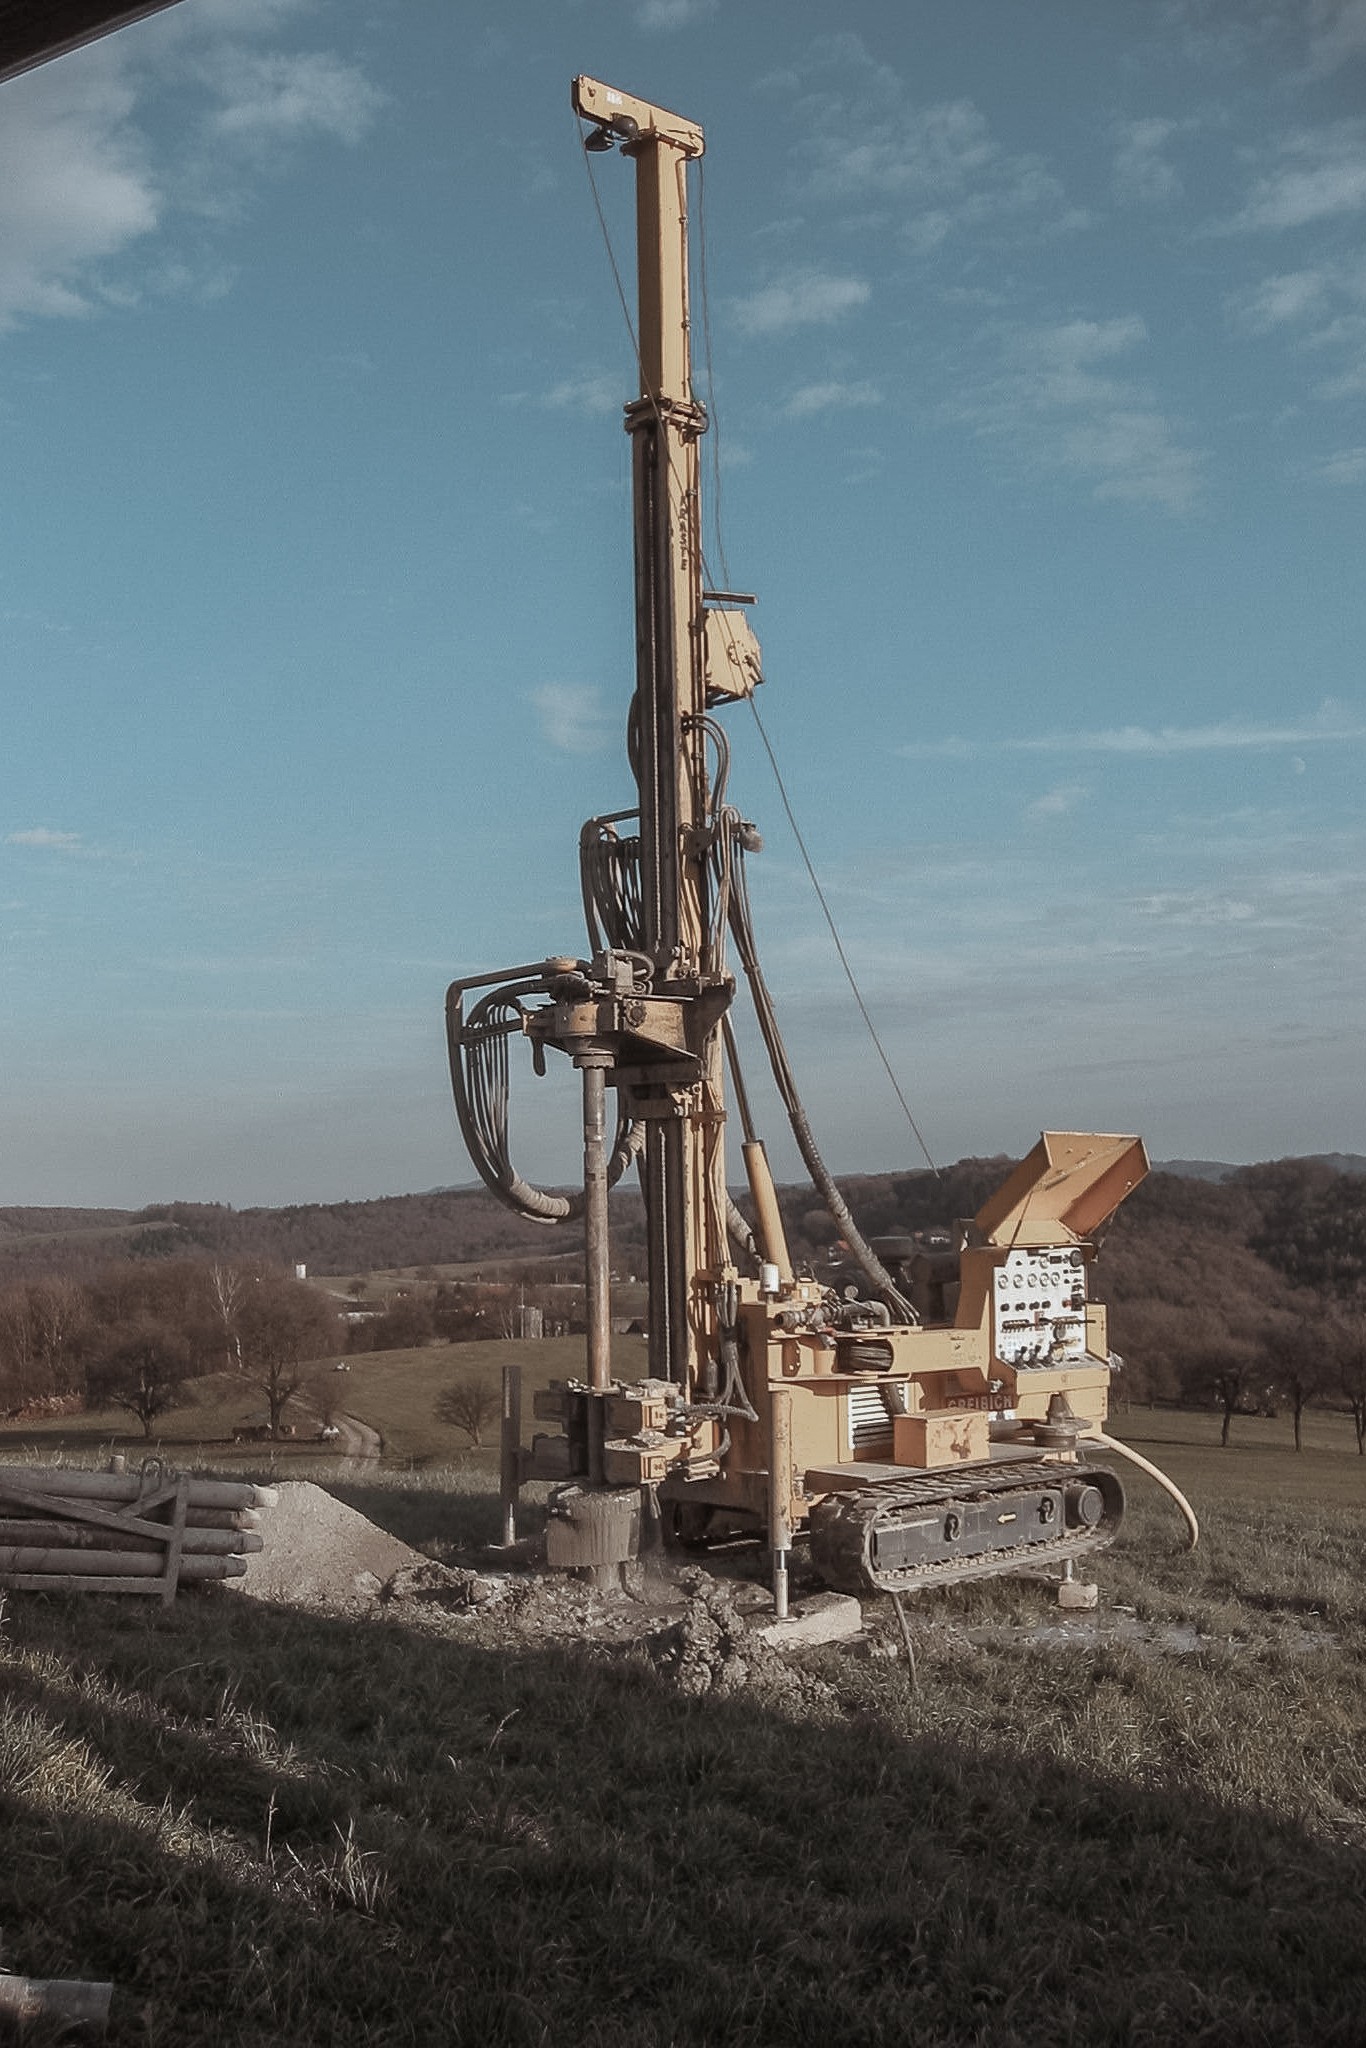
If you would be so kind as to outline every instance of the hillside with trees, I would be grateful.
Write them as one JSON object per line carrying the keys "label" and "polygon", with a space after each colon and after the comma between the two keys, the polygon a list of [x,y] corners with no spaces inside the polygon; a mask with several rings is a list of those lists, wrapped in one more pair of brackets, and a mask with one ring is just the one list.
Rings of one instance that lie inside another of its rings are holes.
{"label": "hillside with trees", "polygon": [[[252,1371],[273,1424],[286,1395],[280,1392],[299,1358],[342,1345],[380,1349],[514,1331],[513,1298],[548,1328],[575,1328],[583,1243],[578,1233],[522,1222],[482,1191],[460,1190],[361,1202],[236,1211],[223,1205],[170,1204],[141,1211],[0,1210],[0,1410],[91,1395],[123,1400],[146,1429],[189,1378],[220,1367]],[[1115,1391],[1117,1401],[1215,1406],[1229,1434],[1239,1412],[1285,1413],[1297,1441],[1306,1408],[1350,1410],[1366,1453],[1366,1176],[1305,1158],[1238,1169],[1219,1179],[1156,1171],[1121,1209],[1108,1230],[1092,1278],[1092,1292],[1111,1306],[1111,1342],[1124,1361]],[[1013,1163],[1002,1157],[964,1160],[944,1170],[847,1177],[840,1186],[866,1235],[948,1229],[974,1213]],[[297,1263],[334,1276],[400,1271],[407,1277],[346,1334],[333,1301],[287,1277]],[[809,1187],[787,1186],[779,1195],[794,1258],[820,1274],[838,1253],[838,1229]],[[613,1201],[613,1252],[622,1280],[643,1269],[643,1210],[638,1193],[618,1192]]]}

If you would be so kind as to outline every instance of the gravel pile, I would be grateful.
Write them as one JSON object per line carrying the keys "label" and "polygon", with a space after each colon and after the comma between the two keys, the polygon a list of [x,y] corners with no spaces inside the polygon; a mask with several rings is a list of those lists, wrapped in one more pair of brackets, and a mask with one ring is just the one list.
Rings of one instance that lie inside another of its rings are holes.
{"label": "gravel pile", "polygon": [[279,1504],[262,1512],[263,1550],[248,1557],[246,1575],[227,1582],[233,1590],[255,1599],[335,1612],[362,1612],[375,1608],[394,1574],[432,1565],[429,1560],[311,1482],[287,1482],[278,1486]]}

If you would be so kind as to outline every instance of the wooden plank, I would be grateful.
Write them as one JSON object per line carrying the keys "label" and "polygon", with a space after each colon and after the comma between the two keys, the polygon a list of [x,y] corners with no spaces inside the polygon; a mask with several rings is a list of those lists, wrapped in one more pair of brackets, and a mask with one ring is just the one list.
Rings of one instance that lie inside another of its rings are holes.
{"label": "wooden plank", "polygon": [[[66,1497],[117,1503],[137,1503],[146,1490],[141,1473],[113,1473],[89,1471],[68,1467],[45,1467],[0,1465],[0,1485],[24,1488],[29,1491],[60,1490]],[[193,1506],[235,1509],[257,1509],[278,1505],[278,1491],[249,1482],[235,1482],[191,1474],[189,1500]]]}
{"label": "wooden plank", "polygon": [[[137,1529],[113,1530],[53,1518],[17,1517],[0,1519],[0,1545],[15,1544],[93,1551],[124,1548],[154,1554],[162,1553],[172,1532],[168,1524],[155,1536],[145,1535]],[[225,1555],[256,1553],[264,1548],[264,1537],[258,1532],[186,1526],[182,1547],[186,1554]]]}
{"label": "wooden plank", "polygon": [[[160,1581],[164,1576],[163,1560],[154,1553],[105,1551],[80,1552],[68,1549],[31,1546],[0,1545],[0,1579],[11,1573],[31,1577],[46,1573],[66,1578],[82,1579],[88,1576],[82,1568],[87,1559],[93,1573],[101,1577],[144,1577]],[[196,1580],[241,1576],[246,1572],[246,1559],[238,1556],[180,1556],[179,1576]]]}
{"label": "wooden plank", "polygon": [[77,2026],[105,2031],[113,1989],[112,1983],[80,1980],[43,1980],[0,1972],[0,2014],[22,2026],[33,2020],[46,2019],[58,2022],[63,2028]]}
{"label": "wooden plank", "polygon": [[188,1479],[182,1475],[176,1488],[171,1537],[166,1549],[162,1595],[163,1605],[168,1607],[173,1604],[183,1563],[182,1555],[185,1535],[185,1514],[188,1501]]}
{"label": "wooden plank", "polygon": [[[56,1493],[35,1494],[0,1483],[0,1501],[8,1505],[40,1505],[50,1516],[109,1530],[115,1534],[143,1536],[164,1545],[169,1539],[170,1523],[151,1521],[138,1510],[142,1504],[137,1503],[122,1511],[99,1506],[88,1500],[71,1499]],[[165,1498],[173,1501],[175,1489],[168,1489]]]}

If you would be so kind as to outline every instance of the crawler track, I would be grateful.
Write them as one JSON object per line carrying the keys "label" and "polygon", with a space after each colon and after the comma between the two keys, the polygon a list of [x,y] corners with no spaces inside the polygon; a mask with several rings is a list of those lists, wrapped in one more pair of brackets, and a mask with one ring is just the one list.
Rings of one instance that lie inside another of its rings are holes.
{"label": "crawler track", "polygon": [[1104,1547],[1114,1538],[1124,1514],[1124,1492],[1119,1480],[1107,1467],[1042,1461],[905,1478],[832,1494],[813,1509],[810,1521],[813,1563],[831,1586],[851,1593],[902,1592],[999,1575],[1070,1559]]}

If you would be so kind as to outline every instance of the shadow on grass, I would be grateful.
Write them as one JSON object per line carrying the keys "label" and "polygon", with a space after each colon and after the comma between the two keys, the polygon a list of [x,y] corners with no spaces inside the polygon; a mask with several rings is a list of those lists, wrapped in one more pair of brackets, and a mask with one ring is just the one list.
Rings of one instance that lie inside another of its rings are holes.
{"label": "shadow on grass", "polygon": [[[435,1468],[425,1481],[416,1478],[408,1484],[400,1474],[373,1480],[342,1478],[328,1480],[327,1491],[403,1542],[443,1559],[473,1559],[501,1541],[501,1510],[496,1476],[473,1464],[454,1468]],[[519,1536],[536,1536],[544,1531],[546,1487],[524,1487],[518,1506],[517,1525]]]}
{"label": "shadow on grass", "polygon": [[868,1708],[799,1719],[756,1697],[680,1699],[640,1657],[609,1660],[554,1646],[492,1649],[387,1623],[361,1625],[206,1600],[154,1619],[103,1603],[30,1603],[15,1616],[3,1758],[8,1847],[0,1882],[8,1967],[117,1981],[112,2045],[197,2042],[209,2047],[589,2043],[616,2048],[682,2048],[684,2044],[1013,2044],[1041,2048],[1187,2043],[1356,2048],[1363,2036],[1355,1958],[1366,1935],[1365,1857],[1258,1813],[1049,1763]]}

